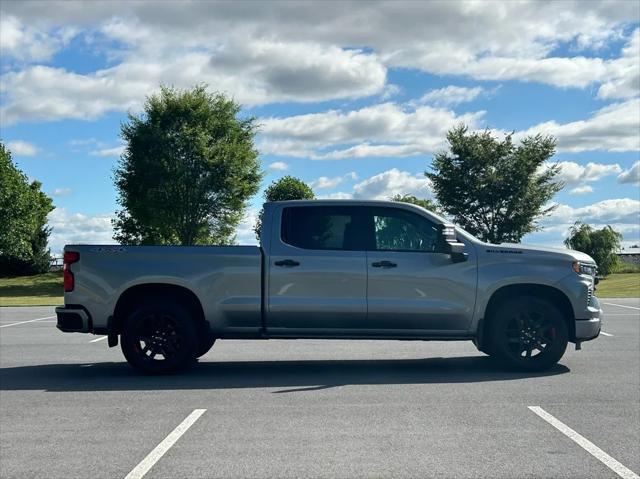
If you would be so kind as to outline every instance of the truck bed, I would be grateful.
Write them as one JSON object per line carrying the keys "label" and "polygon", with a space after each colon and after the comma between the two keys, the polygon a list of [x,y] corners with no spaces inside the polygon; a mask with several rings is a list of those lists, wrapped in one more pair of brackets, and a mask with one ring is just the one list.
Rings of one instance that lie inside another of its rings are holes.
{"label": "truck bed", "polygon": [[261,273],[262,252],[258,246],[135,246],[98,245],[67,245],[65,250],[80,253],[79,261],[70,267],[75,277],[75,289],[64,297],[67,304],[83,305],[89,316],[89,330],[106,328],[108,317],[113,315],[118,298],[126,291],[139,285],[168,284],[182,286],[196,294],[202,305],[205,317],[213,331],[220,330],[242,334],[258,333],[261,326]]}

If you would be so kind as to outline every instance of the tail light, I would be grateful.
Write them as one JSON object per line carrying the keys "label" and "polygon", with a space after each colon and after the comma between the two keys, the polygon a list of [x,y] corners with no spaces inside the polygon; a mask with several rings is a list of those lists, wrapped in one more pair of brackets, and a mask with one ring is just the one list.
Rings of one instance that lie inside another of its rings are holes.
{"label": "tail light", "polygon": [[74,287],[74,276],[70,269],[70,265],[74,263],[79,261],[80,254],[76,252],[64,252],[63,263],[63,274],[64,292],[69,292],[73,291]]}

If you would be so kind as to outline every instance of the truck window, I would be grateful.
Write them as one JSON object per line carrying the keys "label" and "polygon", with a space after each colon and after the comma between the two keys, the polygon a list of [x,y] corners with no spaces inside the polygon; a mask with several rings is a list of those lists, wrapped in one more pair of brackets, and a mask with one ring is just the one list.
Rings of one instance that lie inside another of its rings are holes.
{"label": "truck window", "polygon": [[376,208],[373,212],[373,217],[375,237],[375,249],[381,251],[406,251],[435,252],[438,239],[438,232],[435,225],[427,219],[412,212],[399,209],[387,208]]}
{"label": "truck window", "polygon": [[359,227],[357,209],[352,207],[314,206],[312,207],[289,207],[283,209],[281,231],[281,238],[284,243],[304,249],[323,250],[364,250],[364,228]]}

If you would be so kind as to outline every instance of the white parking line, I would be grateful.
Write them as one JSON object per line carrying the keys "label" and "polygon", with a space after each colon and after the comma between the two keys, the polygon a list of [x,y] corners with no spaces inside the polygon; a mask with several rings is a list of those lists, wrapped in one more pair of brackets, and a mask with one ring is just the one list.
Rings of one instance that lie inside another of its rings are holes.
{"label": "white parking line", "polygon": [[640,308],[631,306],[621,305],[612,303],[602,302],[602,304],[608,305],[615,306],[623,308],[631,309],[640,311]]}
{"label": "white parking line", "polygon": [[57,316],[49,316],[47,317],[39,318],[30,320],[17,322],[3,325],[0,325],[0,328],[4,328],[6,327],[18,325],[27,323],[39,321],[47,319],[55,318]]}
{"label": "white parking line", "polygon": [[99,337],[90,341],[91,343],[95,343],[96,342],[101,341],[108,338],[108,336],[102,336],[100,337]]}
{"label": "white parking line", "polygon": [[605,336],[611,337],[615,336],[613,335],[612,334],[601,331],[601,334]]}
{"label": "white parking line", "polygon": [[619,476],[624,479],[640,479],[638,475],[623,465],[603,451],[581,435],[538,406],[528,406],[529,409],[557,429],[575,442],[588,452],[599,460],[613,471]]}
{"label": "white parking line", "polygon": [[207,409],[196,409],[188,416],[153,450],[124,478],[127,479],[141,479],[153,466],[178,440],[197,420]]}

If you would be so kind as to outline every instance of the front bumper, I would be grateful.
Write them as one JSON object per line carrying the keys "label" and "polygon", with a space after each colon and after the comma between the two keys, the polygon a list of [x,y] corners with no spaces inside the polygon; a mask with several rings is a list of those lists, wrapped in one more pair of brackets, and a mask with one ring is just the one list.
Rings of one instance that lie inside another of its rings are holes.
{"label": "front bumper", "polygon": [[57,320],[57,328],[64,332],[75,332],[88,333],[90,330],[90,318],[87,312],[83,308],[60,306],[55,309]]}
{"label": "front bumper", "polygon": [[603,319],[603,312],[601,308],[597,297],[593,296],[587,309],[587,318],[576,318],[575,323],[575,336],[577,341],[587,341],[595,338],[599,336]]}

